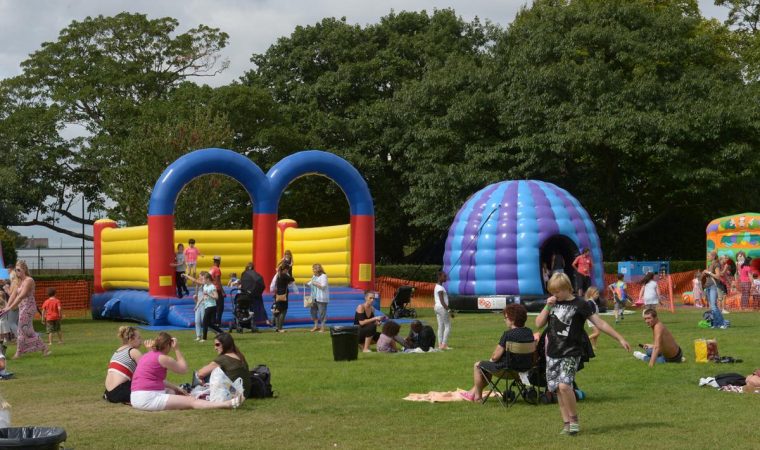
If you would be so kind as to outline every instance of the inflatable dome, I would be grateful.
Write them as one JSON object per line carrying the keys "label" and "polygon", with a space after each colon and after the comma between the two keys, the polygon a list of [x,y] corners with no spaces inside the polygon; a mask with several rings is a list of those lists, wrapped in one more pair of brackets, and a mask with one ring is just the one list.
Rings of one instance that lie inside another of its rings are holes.
{"label": "inflatable dome", "polygon": [[590,248],[593,263],[592,284],[603,289],[602,251],[595,227],[588,214],[576,199],[565,190],[547,182],[525,180],[521,181],[505,181],[489,185],[471,196],[458,212],[449,230],[445,248],[443,270],[450,275],[446,288],[456,309],[501,309],[506,303],[544,299],[546,295],[542,278],[542,262],[549,266],[553,254],[561,254],[565,261],[565,271],[574,282],[574,272],[570,264],[583,248]]}

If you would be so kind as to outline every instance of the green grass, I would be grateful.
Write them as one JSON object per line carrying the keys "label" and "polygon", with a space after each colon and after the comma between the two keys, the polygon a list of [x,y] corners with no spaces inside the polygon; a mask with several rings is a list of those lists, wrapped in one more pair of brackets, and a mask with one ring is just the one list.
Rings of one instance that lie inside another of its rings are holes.
{"label": "green grass", "polygon": [[[652,370],[628,354],[606,335],[600,337],[598,354],[576,379],[589,398],[578,404],[582,432],[576,437],[559,437],[561,421],[557,405],[532,406],[520,401],[508,410],[493,401],[481,406],[463,402],[436,404],[402,401],[409,392],[447,391],[471,386],[473,361],[487,358],[503,330],[503,321],[495,314],[460,314],[454,320],[450,342],[454,350],[435,354],[361,354],[356,362],[333,362],[329,335],[298,331],[234,335],[251,364],[266,363],[272,371],[276,399],[247,401],[240,410],[145,413],[101,400],[106,363],[118,343],[115,334],[118,323],[74,319],[63,321],[66,345],[53,345],[54,355],[47,359],[36,353],[8,363],[18,379],[0,382],[0,392],[12,405],[12,425],[52,425],[64,427],[69,435],[66,446],[78,449],[131,448],[475,448],[509,447],[524,448],[691,448],[758,448],[757,415],[760,395],[731,394],[697,386],[699,378],[723,372],[748,373],[760,365],[759,314],[730,314],[733,327],[723,332],[697,329],[698,311],[661,314],[684,350],[689,362],[679,365],[660,365]],[[744,363],[732,365],[694,364],[693,338],[717,337],[721,353],[743,359]],[[175,332],[191,367],[198,368],[214,357],[211,343],[194,344],[192,331]],[[638,315],[630,315],[618,328],[632,344],[648,342],[651,333]],[[186,382],[190,377],[172,375],[173,382]],[[431,311],[423,311],[424,320],[435,322]]]}

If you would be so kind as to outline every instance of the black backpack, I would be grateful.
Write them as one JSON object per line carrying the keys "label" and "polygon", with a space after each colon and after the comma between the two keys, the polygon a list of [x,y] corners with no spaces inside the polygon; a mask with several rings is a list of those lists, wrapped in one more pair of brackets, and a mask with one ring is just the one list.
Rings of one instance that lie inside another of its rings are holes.
{"label": "black backpack", "polygon": [[271,373],[269,369],[266,365],[258,365],[250,372],[251,384],[251,391],[247,398],[269,398],[274,396],[271,383]]}

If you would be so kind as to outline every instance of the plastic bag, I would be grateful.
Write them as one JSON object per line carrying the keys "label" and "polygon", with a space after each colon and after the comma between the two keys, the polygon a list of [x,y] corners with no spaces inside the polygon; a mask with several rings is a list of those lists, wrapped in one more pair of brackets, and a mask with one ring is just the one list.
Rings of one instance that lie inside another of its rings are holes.
{"label": "plastic bag", "polygon": [[215,368],[211,373],[209,381],[209,401],[216,402],[220,402],[230,400],[238,392],[243,392],[243,382],[241,378],[237,378],[234,383],[226,375],[221,368]]}
{"label": "plastic bag", "polygon": [[10,405],[5,401],[0,394],[0,428],[5,428],[11,426],[11,409]]}
{"label": "plastic bag", "polygon": [[696,362],[700,363],[704,363],[708,362],[707,353],[707,341],[704,339],[696,339],[694,342],[695,354],[695,358]]}
{"label": "plastic bag", "polygon": [[303,304],[304,308],[311,308],[312,305],[314,300],[313,296],[311,295],[311,291],[307,294],[306,284],[304,287]]}

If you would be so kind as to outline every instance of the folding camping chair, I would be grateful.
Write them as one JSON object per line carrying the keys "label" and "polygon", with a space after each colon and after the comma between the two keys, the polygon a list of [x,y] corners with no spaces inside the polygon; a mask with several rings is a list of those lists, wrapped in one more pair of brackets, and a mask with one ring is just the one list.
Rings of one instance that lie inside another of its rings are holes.
{"label": "folding camping chair", "polygon": [[[508,365],[512,355],[530,355],[530,365],[509,367],[492,373],[480,367],[481,373],[488,383],[491,390],[481,398],[484,404],[495,391],[501,403],[504,407],[508,407],[516,402],[518,397],[522,397],[527,402],[531,404],[537,405],[539,393],[534,385],[523,382],[523,376],[527,379],[532,379],[533,372],[537,371],[536,341],[527,343],[507,342],[506,350]],[[498,387],[502,379],[506,382],[503,390]]]}

